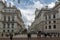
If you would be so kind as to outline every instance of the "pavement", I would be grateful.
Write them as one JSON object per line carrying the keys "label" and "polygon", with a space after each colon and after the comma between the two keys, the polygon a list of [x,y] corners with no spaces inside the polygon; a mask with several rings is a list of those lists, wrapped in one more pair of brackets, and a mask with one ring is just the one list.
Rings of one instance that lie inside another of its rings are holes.
{"label": "pavement", "polygon": [[[37,37],[37,35],[36,34],[32,34],[31,36],[31,40],[60,40],[60,37],[51,37],[53,38],[48,37],[44,38],[46,37]],[[14,36],[12,40],[28,40],[27,34],[22,34],[20,35]],[[0,40],[10,40],[10,38],[8,37],[2,37],[4,38],[0,37]]]}

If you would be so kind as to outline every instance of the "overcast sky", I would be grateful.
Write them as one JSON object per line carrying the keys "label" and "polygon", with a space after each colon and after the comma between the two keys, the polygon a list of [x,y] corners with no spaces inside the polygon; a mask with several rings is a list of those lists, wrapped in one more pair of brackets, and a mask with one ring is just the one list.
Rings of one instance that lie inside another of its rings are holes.
{"label": "overcast sky", "polygon": [[13,5],[14,5],[19,9],[20,9],[22,16],[22,18],[27,28],[28,25],[32,25],[30,24],[34,21],[35,13],[36,8],[40,9],[45,6],[48,5],[49,9],[50,8],[54,7],[56,0],[20,0],[20,2],[19,4],[17,0],[14,1],[14,2],[11,0],[6,0],[9,4],[9,2]]}

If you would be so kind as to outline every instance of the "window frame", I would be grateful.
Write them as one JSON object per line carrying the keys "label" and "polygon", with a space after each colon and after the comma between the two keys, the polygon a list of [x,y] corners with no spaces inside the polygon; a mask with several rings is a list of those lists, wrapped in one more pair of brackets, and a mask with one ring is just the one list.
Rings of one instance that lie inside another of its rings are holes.
{"label": "window frame", "polygon": [[51,25],[49,25],[49,29],[51,29]]}

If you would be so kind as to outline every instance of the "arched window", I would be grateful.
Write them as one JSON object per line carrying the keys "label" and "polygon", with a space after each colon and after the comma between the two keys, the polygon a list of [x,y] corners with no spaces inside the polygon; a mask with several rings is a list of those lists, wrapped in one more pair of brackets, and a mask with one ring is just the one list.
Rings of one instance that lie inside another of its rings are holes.
{"label": "arched window", "polygon": [[6,16],[4,16],[4,21],[6,21]]}
{"label": "arched window", "polygon": [[5,30],[2,31],[5,32]]}
{"label": "arched window", "polygon": [[45,29],[47,29],[47,26],[45,26]]}
{"label": "arched window", "polygon": [[11,31],[14,32],[14,30]]}
{"label": "arched window", "polygon": [[56,23],[56,21],[53,21],[53,23]]}
{"label": "arched window", "polygon": [[8,22],[8,27],[9,29],[10,25]]}
{"label": "arched window", "polygon": [[53,14],[53,18],[56,18],[55,14]]}
{"label": "arched window", "polygon": [[5,22],[3,25],[3,28],[5,28]]}
{"label": "arched window", "polygon": [[9,30],[6,31],[9,32]]}
{"label": "arched window", "polygon": [[10,21],[10,16],[8,16],[8,21]]}
{"label": "arched window", "polygon": [[45,16],[45,20],[47,20],[47,16]]}
{"label": "arched window", "polygon": [[49,19],[51,19],[51,16],[49,14]]}
{"label": "arched window", "polygon": [[14,23],[12,23],[12,28],[14,28]]}
{"label": "arched window", "polygon": [[53,28],[56,29],[56,25],[53,25]]}
{"label": "arched window", "polygon": [[49,29],[51,29],[51,25],[49,25]]}
{"label": "arched window", "polygon": [[49,25],[51,22],[52,21],[49,21]]}
{"label": "arched window", "polygon": [[12,21],[14,21],[14,16],[12,16]]}

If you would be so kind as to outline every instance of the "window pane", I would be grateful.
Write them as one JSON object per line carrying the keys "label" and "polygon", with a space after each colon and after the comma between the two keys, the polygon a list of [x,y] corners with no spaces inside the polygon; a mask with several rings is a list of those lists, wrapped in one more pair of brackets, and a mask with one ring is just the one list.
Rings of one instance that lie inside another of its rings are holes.
{"label": "window pane", "polygon": [[6,16],[4,16],[4,21],[6,21]]}
{"label": "window pane", "polygon": [[47,24],[47,22],[44,23]]}
{"label": "window pane", "polygon": [[14,28],[14,23],[12,23],[12,28]]}
{"label": "window pane", "polygon": [[51,19],[51,16],[49,14],[49,19]]}
{"label": "window pane", "polygon": [[56,21],[53,21],[53,23],[56,23]]}
{"label": "window pane", "polygon": [[3,24],[3,28],[5,28],[5,24]]}
{"label": "window pane", "polygon": [[10,25],[8,22],[8,29]]}
{"label": "window pane", "polygon": [[53,18],[55,18],[55,14],[54,13]]}
{"label": "window pane", "polygon": [[51,25],[49,25],[49,29],[51,29]]}
{"label": "window pane", "polygon": [[8,16],[8,21],[10,21],[10,16]]}
{"label": "window pane", "polygon": [[45,20],[47,20],[47,16],[46,15]]}
{"label": "window pane", "polygon": [[12,32],[14,31],[13,29]]}
{"label": "window pane", "polygon": [[52,21],[49,21],[49,25],[51,22]]}
{"label": "window pane", "polygon": [[56,29],[56,25],[54,25],[53,28]]}
{"label": "window pane", "polygon": [[6,31],[9,32],[9,30]]}
{"label": "window pane", "polygon": [[14,15],[12,18],[12,21],[14,21]]}
{"label": "window pane", "polygon": [[2,31],[5,32],[5,30]]}
{"label": "window pane", "polygon": [[45,26],[45,29],[47,29],[47,26]]}

